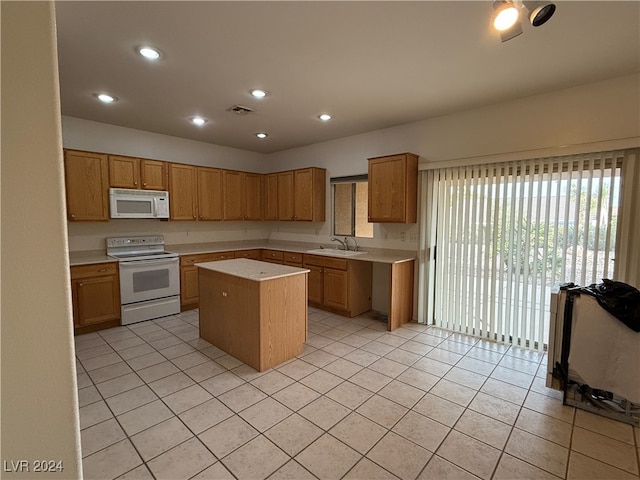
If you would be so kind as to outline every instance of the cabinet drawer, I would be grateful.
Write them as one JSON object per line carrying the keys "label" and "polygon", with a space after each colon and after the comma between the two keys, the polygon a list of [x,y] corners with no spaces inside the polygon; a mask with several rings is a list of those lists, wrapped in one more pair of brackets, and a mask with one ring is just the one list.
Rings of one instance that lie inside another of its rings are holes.
{"label": "cabinet drawer", "polygon": [[[180,256],[180,266],[188,266],[197,263],[207,262],[211,261],[220,260],[220,258],[217,258],[218,253],[208,253],[204,254],[200,254],[186,255]],[[228,258],[234,258],[232,256]]]}
{"label": "cabinet drawer", "polygon": [[302,264],[303,258],[303,254],[299,253],[289,252],[284,252],[284,261],[288,263],[298,264]]}
{"label": "cabinet drawer", "polygon": [[209,255],[207,254],[199,254],[197,255],[188,255],[180,256],[180,265],[183,266],[194,265],[192,264],[197,263],[205,261],[210,261],[209,259]]}
{"label": "cabinet drawer", "polygon": [[71,278],[72,280],[76,279],[99,276],[116,274],[118,271],[118,266],[117,262],[110,262],[108,263],[104,263],[84,265],[74,266],[71,267]]}
{"label": "cabinet drawer", "polygon": [[307,266],[311,265],[315,266],[319,266],[321,267],[325,265],[325,261],[324,263],[326,257],[309,254],[305,254],[303,255],[304,261],[304,265]]}
{"label": "cabinet drawer", "polygon": [[220,252],[212,254],[211,254],[213,259],[208,261],[216,261],[221,260],[234,259],[235,258],[235,254],[232,250],[231,252]]}
{"label": "cabinet drawer", "polygon": [[260,250],[243,250],[239,251],[235,251],[235,258],[245,258],[249,259],[260,260]]}
{"label": "cabinet drawer", "polygon": [[249,258],[252,260],[260,260],[260,250],[238,250],[235,254],[235,258]]}
{"label": "cabinet drawer", "polygon": [[263,250],[262,253],[262,259],[275,260],[283,261],[284,257],[284,252],[280,251],[270,250]]}
{"label": "cabinet drawer", "polygon": [[341,270],[347,270],[347,259],[335,258],[329,257],[325,257],[325,261],[324,266],[330,268]]}

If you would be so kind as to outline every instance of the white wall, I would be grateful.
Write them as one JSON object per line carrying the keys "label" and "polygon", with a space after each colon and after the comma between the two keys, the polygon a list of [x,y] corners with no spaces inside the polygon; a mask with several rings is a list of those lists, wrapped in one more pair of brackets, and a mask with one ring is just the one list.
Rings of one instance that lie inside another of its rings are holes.
{"label": "white wall", "polygon": [[517,100],[461,112],[385,129],[272,154],[268,162],[279,170],[308,165],[322,165],[329,169],[330,176],[351,175],[366,172],[367,158],[408,151],[419,155],[422,162],[436,162],[515,152],[529,151],[621,139],[636,138],[640,135],[640,75],[636,74],[549,93],[526,97]]}
{"label": "white wall", "polygon": [[[2,61],[1,202],[1,276],[2,280],[1,391],[1,451],[4,478],[81,478],[79,419],[74,352],[69,270],[64,205],[58,76],[53,2],[1,2]],[[64,470],[56,474],[7,472],[6,464],[12,470],[10,461],[29,460],[31,469],[35,459],[49,459],[62,462]]]}

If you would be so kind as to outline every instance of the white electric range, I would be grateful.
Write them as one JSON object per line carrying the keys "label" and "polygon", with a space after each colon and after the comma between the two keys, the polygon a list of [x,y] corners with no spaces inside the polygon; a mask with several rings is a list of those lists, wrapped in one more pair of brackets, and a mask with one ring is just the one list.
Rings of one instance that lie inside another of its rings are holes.
{"label": "white electric range", "polygon": [[178,254],[165,251],[164,239],[162,235],[149,235],[147,236],[119,237],[107,238],[107,255],[118,259],[119,265],[121,304],[121,324],[125,325],[179,313],[180,309],[180,285],[179,262]]}

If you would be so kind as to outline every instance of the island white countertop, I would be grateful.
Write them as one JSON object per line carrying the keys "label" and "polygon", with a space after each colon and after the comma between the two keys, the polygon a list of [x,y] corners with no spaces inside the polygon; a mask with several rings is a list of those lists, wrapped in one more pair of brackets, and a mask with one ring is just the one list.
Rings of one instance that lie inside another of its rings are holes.
{"label": "island white countertop", "polygon": [[276,264],[248,259],[240,258],[236,259],[199,263],[194,265],[198,267],[254,281],[262,281],[271,280],[288,276],[301,274],[311,272],[308,269]]}

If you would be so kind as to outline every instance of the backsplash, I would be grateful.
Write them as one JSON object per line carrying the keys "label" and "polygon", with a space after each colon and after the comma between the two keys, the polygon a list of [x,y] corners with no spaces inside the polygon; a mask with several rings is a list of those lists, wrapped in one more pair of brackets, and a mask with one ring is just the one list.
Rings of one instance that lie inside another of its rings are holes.
{"label": "backsplash", "polygon": [[[331,222],[316,223],[296,222],[230,222],[164,221],[152,219],[113,219],[107,222],[68,222],[68,233],[69,251],[106,250],[105,238],[115,236],[127,236],[157,234],[163,234],[167,245],[232,241],[261,240],[301,242],[322,245],[331,245]],[[364,251],[368,248],[416,251],[418,247],[418,225],[390,224],[375,224],[374,229],[374,238],[357,238],[358,244]]]}
{"label": "backsplash", "polygon": [[223,241],[258,240],[265,240],[269,238],[270,229],[269,224],[256,222],[192,222],[164,221],[152,219],[144,220],[132,219],[112,220],[105,222],[68,222],[68,233],[69,251],[106,250],[105,238],[116,236],[128,236],[158,234],[164,235],[166,245],[177,244],[200,243]]}

